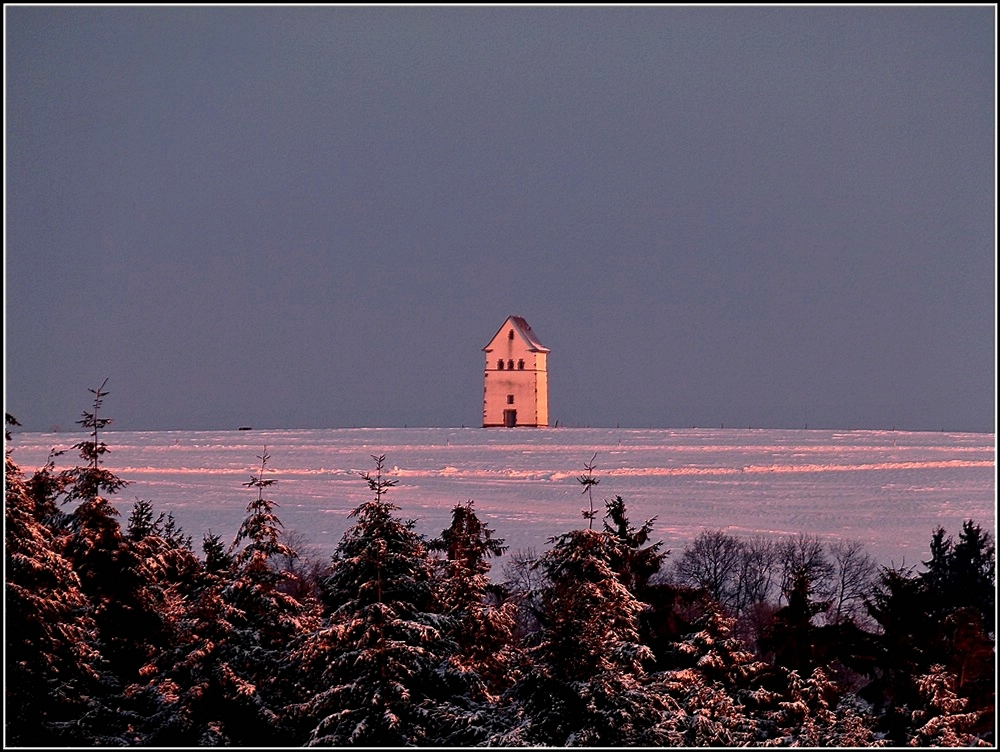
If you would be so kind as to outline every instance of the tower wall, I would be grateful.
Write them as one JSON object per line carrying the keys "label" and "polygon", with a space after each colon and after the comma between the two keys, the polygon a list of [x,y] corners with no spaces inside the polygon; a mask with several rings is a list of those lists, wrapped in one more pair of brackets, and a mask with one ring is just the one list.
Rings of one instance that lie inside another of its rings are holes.
{"label": "tower wall", "polygon": [[517,324],[509,319],[485,349],[483,427],[518,426],[540,427],[548,425],[548,399],[547,352],[539,351],[532,342],[527,339]]}

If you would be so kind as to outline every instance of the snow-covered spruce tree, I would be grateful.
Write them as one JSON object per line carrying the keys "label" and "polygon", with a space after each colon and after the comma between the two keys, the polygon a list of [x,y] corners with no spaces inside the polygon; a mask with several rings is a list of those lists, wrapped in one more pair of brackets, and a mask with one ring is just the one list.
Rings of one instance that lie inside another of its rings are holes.
{"label": "snow-covered spruce tree", "polygon": [[[907,741],[908,746],[960,747],[983,746],[996,746],[993,742],[994,732],[990,723],[983,725],[981,721],[988,711],[968,711],[968,699],[958,696],[955,691],[956,678],[940,664],[934,664],[928,673],[919,677],[917,681],[923,706],[913,711],[912,718],[916,727]],[[976,733],[977,726],[987,732],[981,735]]]}
{"label": "snow-covered spruce tree", "polygon": [[93,412],[84,412],[79,424],[91,429],[89,441],[80,442],[74,446],[86,464],[61,472],[59,484],[64,493],[63,504],[78,504],[71,511],[68,522],[70,533],[66,545],[66,555],[80,577],[84,590],[95,599],[95,607],[99,613],[108,604],[100,602],[111,597],[107,591],[118,586],[114,580],[120,568],[119,559],[123,541],[122,531],[116,518],[119,513],[101,493],[113,494],[125,487],[127,483],[102,466],[102,458],[110,450],[100,438],[100,431],[113,421],[98,415],[103,399],[109,393],[104,390],[107,378],[99,388],[89,390],[94,395]]}
{"label": "snow-covered spruce tree", "polygon": [[34,471],[25,481],[25,487],[34,504],[36,518],[47,526],[58,539],[60,546],[65,544],[65,538],[68,534],[70,515],[61,509],[61,501],[64,497],[68,480],[63,472],[57,472],[55,468],[55,460],[67,450],[51,449],[44,466]]}
{"label": "snow-covered spruce tree", "polygon": [[438,744],[467,746],[481,742],[503,727],[502,711],[498,706],[502,694],[517,680],[521,654],[514,634],[517,626],[518,604],[504,598],[505,590],[492,585],[488,576],[491,557],[502,555],[506,549],[502,539],[495,539],[493,529],[482,523],[474,511],[473,501],[454,506],[451,525],[428,545],[431,550],[445,552],[446,559],[434,558],[436,610],[448,619],[444,623],[444,636],[453,644],[437,673],[444,680],[434,701],[436,708],[433,732]]}
{"label": "snow-covered spruce tree", "polygon": [[804,682],[797,672],[765,664],[734,634],[735,618],[724,615],[718,604],[713,602],[713,606],[698,622],[699,629],[675,644],[676,659],[680,667],[656,674],[654,687],[675,704],[676,712],[666,717],[662,725],[680,738],[676,743],[686,746],[741,746],[790,744],[798,746],[870,746],[875,744],[871,717],[861,704],[844,697],[844,690],[831,680],[827,671],[818,667]]}
{"label": "snow-covered spruce tree", "polygon": [[94,395],[93,410],[84,412],[79,424],[90,429],[89,439],[74,445],[86,464],[61,472],[59,481],[64,493],[63,504],[77,504],[69,514],[63,554],[79,577],[82,589],[92,603],[92,614],[97,626],[98,646],[108,666],[102,677],[108,703],[119,708],[111,717],[96,711],[84,717],[95,744],[135,743],[139,738],[135,730],[141,719],[141,711],[126,693],[128,687],[140,681],[142,669],[173,639],[171,609],[164,601],[164,591],[138,551],[128,544],[117,520],[118,512],[103,494],[112,495],[128,484],[103,466],[103,458],[109,451],[100,434],[112,421],[99,414],[106,394],[106,378],[99,388],[88,390]]}
{"label": "snow-covered spruce tree", "polygon": [[593,529],[593,521],[596,516],[596,511],[594,508],[592,493],[593,487],[599,484],[600,480],[593,476],[593,472],[596,466],[594,463],[597,455],[595,453],[590,462],[584,465],[586,472],[576,479],[583,487],[583,491],[588,497],[589,505],[589,509],[582,510],[582,516],[588,520],[588,529]]}
{"label": "snow-covered spruce tree", "polygon": [[[204,564],[198,567],[187,588],[186,607],[174,644],[145,669],[146,686],[132,688],[137,698],[145,701],[144,743],[159,746],[227,745],[258,746],[288,744],[288,731],[280,727],[278,710],[286,703],[285,691],[291,669],[286,657],[291,639],[318,626],[318,615],[312,605],[301,603],[281,590],[286,578],[275,565],[276,559],[295,557],[295,552],[281,542],[281,524],[274,511],[276,504],[263,494],[274,481],[264,478],[268,457],[265,446],[259,471],[245,486],[258,490],[233,543],[228,549],[218,535],[209,533],[203,538]],[[149,541],[150,533],[160,530],[168,537],[176,537],[175,528],[160,518],[153,522],[151,513],[141,504],[134,510],[129,532]]]}
{"label": "snow-covered spruce tree", "polygon": [[301,668],[300,690],[309,696],[289,711],[310,729],[306,743],[317,746],[398,746],[436,743],[433,730],[439,726],[441,679],[436,672],[453,647],[443,636],[451,620],[433,612],[432,566],[423,538],[414,531],[414,520],[403,521],[395,516],[396,506],[383,498],[395,482],[383,476],[384,456],[374,456],[375,471],[363,475],[374,497],[350,512],[356,523],[344,533],[332,559],[332,572],[323,584],[331,610],[327,625],[302,641],[293,659]]}
{"label": "snow-covered spruce tree", "polygon": [[[47,496],[41,504],[30,490],[8,447],[5,457],[5,632],[5,741],[12,746],[83,746],[93,742],[77,721],[86,714],[102,670],[100,656],[95,646],[96,627],[89,614],[90,602],[81,590],[79,579],[67,560],[60,553],[51,528],[46,524],[47,508],[54,508],[54,499]],[[17,424],[8,414],[7,423]]]}
{"label": "snow-covered spruce tree", "polygon": [[166,546],[173,549],[190,551],[192,540],[190,536],[184,535],[172,513],[161,513],[154,519],[154,512],[152,503],[147,500],[137,499],[133,506],[126,529],[126,535],[129,540],[140,541],[149,538],[160,538]]}
{"label": "snow-covered spruce tree", "polygon": [[735,618],[725,615],[715,603],[695,624],[696,630],[685,636],[676,646],[677,661],[684,667],[696,667],[708,682],[721,685],[734,693],[751,687],[764,675],[768,673],[768,667],[734,634]]}
{"label": "snow-covered spruce tree", "polygon": [[627,508],[621,496],[615,496],[611,501],[606,500],[606,513],[604,521],[604,531],[615,538],[620,545],[621,560],[611,562],[622,582],[632,594],[641,598],[651,577],[659,571],[662,564],[671,551],[661,551],[664,542],[649,543],[656,517],[644,521],[641,527],[637,529],[631,524],[627,515]]}
{"label": "snow-covered spruce tree", "polygon": [[769,725],[761,722],[760,706],[778,697],[767,690],[770,670],[734,634],[735,618],[724,615],[717,601],[708,601],[708,609],[695,622],[695,630],[675,643],[671,652],[672,662],[678,667],[655,674],[654,688],[671,702],[676,710],[665,717],[661,728],[670,732],[674,743],[683,746],[743,746],[762,742],[769,738]]}
{"label": "snow-covered spruce tree", "polygon": [[268,745],[287,743],[287,731],[279,727],[279,709],[288,703],[289,682],[297,680],[293,667],[288,664],[288,651],[293,639],[319,627],[318,604],[299,601],[282,588],[289,576],[277,567],[278,560],[296,557],[296,553],[282,541],[282,524],[275,511],[277,504],[263,493],[276,481],[264,477],[270,457],[265,448],[259,458],[261,462],[259,472],[243,485],[257,491],[256,497],[247,505],[247,513],[229,550],[232,561],[232,573],[221,592],[232,631],[227,640],[227,649],[223,657],[230,685],[242,700],[220,732],[234,744]]}
{"label": "snow-covered spruce tree", "polygon": [[760,714],[774,725],[772,745],[811,747],[873,747],[884,746],[885,742],[877,738],[873,730],[874,719],[864,704],[852,695],[846,695],[823,667],[818,667],[804,680],[797,671],[789,671],[785,677],[786,685],[778,698],[772,698],[771,707]]}
{"label": "snow-covered spruce tree", "polygon": [[151,584],[160,589],[167,613],[166,618],[180,618],[183,614],[183,601],[190,595],[196,585],[201,565],[191,546],[191,538],[183,533],[172,514],[161,513],[153,520],[153,506],[148,500],[136,499],[125,533],[125,546],[144,568]]}
{"label": "snow-covered spruce tree", "polygon": [[[111,419],[99,415],[103,400],[109,393],[103,389],[107,384],[107,377],[98,389],[88,389],[94,396],[92,412],[86,410],[82,414],[82,419],[76,422],[84,428],[90,428],[90,438],[73,446],[79,453],[86,464],[63,472],[63,479],[68,487],[66,502],[80,501],[82,506],[89,504],[107,504],[107,500],[100,496],[102,491],[108,494],[116,493],[129,484],[102,466],[102,457],[110,451],[100,436],[100,431],[112,423]],[[113,511],[109,516],[117,516],[117,511]]]}
{"label": "snow-covered spruce tree", "polygon": [[275,479],[265,479],[266,463],[270,459],[265,447],[260,459],[260,472],[244,485],[257,489],[257,498],[248,504],[247,514],[230,549],[230,555],[234,555],[234,577],[225,593],[232,605],[244,613],[249,625],[258,632],[260,645],[266,650],[281,650],[290,638],[316,626],[312,603],[302,603],[286,593],[283,587],[290,575],[279,568],[277,559],[294,559],[298,554],[283,541],[282,524],[275,511],[277,504],[264,496],[264,490],[275,483]]}
{"label": "snow-covered spruce tree", "polygon": [[505,745],[593,746],[660,745],[671,740],[656,729],[667,709],[660,697],[648,689],[642,663],[652,659],[652,652],[638,641],[638,615],[644,606],[630,593],[614,565],[625,560],[624,545],[614,533],[578,530],[561,535],[540,562],[550,583],[543,593],[543,627],[540,644],[529,651],[533,664],[510,694],[517,700],[517,717],[513,728],[493,738],[490,743]]}
{"label": "snow-covered spruce tree", "polygon": [[[918,575],[911,570],[883,568],[866,606],[871,616],[881,627],[882,633],[875,636],[876,669],[874,679],[861,693],[880,711],[880,728],[892,743],[905,744],[915,738],[916,721],[913,709],[925,706],[925,694],[918,677],[934,674],[933,666],[940,665],[956,678],[953,688],[959,698],[966,701],[965,714],[984,711],[992,719],[995,704],[995,675],[991,668],[995,660],[995,639],[983,627],[984,620],[994,621],[995,615],[982,613],[984,605],[991,613],[992,591],[986,584],[992,577],[993,546],[991,539],[969,520],[963,527],[963,561],[956,566],[955,551],[958,547],[942,528],[935,529],[930,545],[931,559],[924,563],[926,570]],[[992,737],[995,731],[988,722],[974,731]]]}
{"label": "snow-covered spruce tree", "polygon": [[453,507],[451,525],[429,544],[429,549],[446,553],[437,578],[437,596],[440,612],[454,618],[454,626],[448,635],[456,642],[457,650],[449,659],[456,670],[476,675],[480,699],[498,694],[509,687],[515,678],[516,655],[512,645],[517,605],[510,603],[498,603],[488,576],[490,568],[489,558],[502,555],[506,550],[503,540],[494,538],[494,530],[479,520],[474,510],[473,501]]}
{"label": "snow-covered spruce tree", "polygon": [[160,514],[154,518],[151,502],[139,499],[134,505],[126,530],[121,559],[125,567],[154,604],[159,620],[157,632],[160,636],[137,677],[124,691],[141,720],[133,725],[144,744],[175,746],[197,743],[198,739],[176,735],[172,718],[178,698],[188,688],[167,676],[169,668],[176,663],[178,651],[184,651],[188,659],[192,658],[190,626],[196,616],[192,611],[204,586],[205,570],[190,546],[190,537],[183,534],[172,515]]}
{"label": "snow-covered spruce tree", "polygon": [[811,598],[814,587],[809,569],[801,568],[787,574],[785,595],[788,604],[775,613],[773,622],[764,632],[758,646],[763,653],[772,655],[777,664],[808,675],[817,666],[813,646],[813,638],[816,629],[812,623],[813,617],[829,609],[830,601],[816,601]]}
{"label": "snow-covered spruce tree", "polygon": [[230,665],[230,659],[243,655],[235,639],[237,632],[234,622],[242,619],[242,615],[222,597],[222,591],[228,587],[232,573],[233,560],[219,534],[207,533],[203,542],[205,561],[198,573],[175,644],[156,661],[156,670],[150,672],[144,692],[148,710],[143,729],[145,744],[163,747],[207,746],[231,745],[246,737],[246,729],[256,730],[260,716],[260,699],[253,684],[237,674]]}

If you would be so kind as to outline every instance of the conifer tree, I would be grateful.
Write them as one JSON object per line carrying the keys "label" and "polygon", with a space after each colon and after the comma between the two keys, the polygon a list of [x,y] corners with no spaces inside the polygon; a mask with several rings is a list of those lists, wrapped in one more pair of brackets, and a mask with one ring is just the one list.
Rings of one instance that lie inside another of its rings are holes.
{"label": "conifer tree", "polygon": [[44,465],[25,479],[25,487],[34,504],[36,518],[47,526],[58,540],[60,546],[65,545],[65,538],[69,531],[71,516],[62,510],[60,505],[66,494],[66,488],[69,482],[66,472],[57,472],[55,468],[55,459],[66,451],[53,448],[50,452]]}
{"label": "conifer tree", "polygon": [[153,583],[163,591],[164,596],[175,600],[186,598],[193,588],[200,565],[191,547],[191,537],[184,534],[172,513],[160,513],[154,520],[152,503],[138,498],[130,515],[125,534],[125,545],[142,564]]}
{"label": "conifer tree", "polygon": [[100,437],[100,431],[112,423],[111,419],[99,415],[104,398],[110,393],[103,389],[107,384],[107,377],[98,389],[88,389],[94,396],[92,411],[84,411],[81,420],[75,422],[85,428],[90,428],[89,440],[82,441],[72,447],[77,450],[86,464],[65,472],[68,489],[66,502],[78,501],[95,504],[107,503],[100,495],[102,491],[108,494],[116,493],[129,484],[102,466],[104,455],[110,451],[106,444]]}
{"label": "conifer tree", "polygon": [[[985,681],[975,666],[995,661],[994,639],[983,625],[995,623],[993,582],[994,550],[990,537],[971,520],[964,523],[960,543],[956,545],[943,528],[935,529],[930,543],[931,558],[924,563],[925,571],[917,575],[912,571],[883,568],[866,606],[871,616],[881,627],[882,633],[876,636],[875,678],[862,692],[880,711],[880,727],[894,743],[905,744],[916,738],[914,709],[926,705],[926,686],[917,678],[937,674],[933,666],[940,666],[952,676],[949,686],[967,706],[966,713],[991,712],[995,702],[995,679]],[[964,678],[961,684],[954,680],[958,673]]]}
{"label": "conifer tree", "polygon": [[588,529],[593,529],[593,521],[596,515],[593,502],[592,493],[593,487],[599,484],[600,480],[594,477],[593,472],[596,466],[594,463],[597,455],[595,453],[590,462],[584,465],[586,472],[576,479],[583,487],[583,492],[588,496],[589,508],[582,511],[582,516],[588,520]]}
{"label": "conifer tree", "polygon": [[333,557],[332,571],[324,585],[332,611],[327,625],[306,639],[295,655],[304,672],[301,690],[311,695],[290,711],[311,729],[306,740],[309,745],[394,746],[430,743],[430,730],[436,726],[434,697],[439,694],[440,678],[434,673],[453,646],[445,644],[444,632],[451,621],[433,613],[432,567],[423,538],[414,531],[414,520],[402,521],[394,514],[398,508],[383,497],[396,482],[383,476],[384,456],[374,456],[375,471],[363,475],[374,497],[350,512],[356,523],[345,532]]}
{"label": "conifer tree", "polygon": [[963,523],[958,542],[953,548],[951,558],[951,593],[953,597],[953,605],[956,609],[966,607],[976,610],[982,620],[983,627],[988,634],[995,632],[996,610],[996,573],[995,544],[991,536],[972,520],[968,520]]}
{"label": "conifer tree", "polygon": [[789,574],[789,588],[786,592],[787,605],[777,611],[773,622],[765,631],[759,642],[762,652],[772,654],[776,663],[787,668],[808,674],[817,666],[813,654],[814,616],[829,609],[829,601],[815,601],[810,597],[813,587],[809,570],[804,568]]}
{"label": "conifer tree", "polygon": [[[174,644],[157,660],[156,670],[149,673],[144,693],[147,708],[147,719],[143,726],[145,744],[167,747],[230,745],[248,739],[247,730],[255,731],[268,708],[263,708],[255,686],[235,671],[230,662],[241,655],[236,625],[243,616],[221,596],[231,580],[233,560],[220,536],[209,532],[202,543],[206,561],[199,570]],[[263,740],[259,734],[252,742],[258,744]]]}
{"label": "conifer tree", "polygon": [[[42,504],[30,490],[8,447],[5,456],[5,664],[5,741],[13,746],[73,746],[91,743],[84,726],[77,722],[92,709],[103,667],[95,642],[96,627],[90,615],[90,604],[70,563],[60,554],[59,545],[40,508],[55,506],[51,497]],[[17,424],[8,414],[7,424]]]}
{"label": "conifer tree", "polygon": [[[917,709],[912,712],[912,719],[917,726],[907,741],[908,746],[947,746],[951,747],[994,746],[989,739],[977,734],[973,731],[987,711],[968,711],[968,699],[958,696],[955,690],[955,677],[941,663],[931,666],[929,672],[916,679],[922,701]],[[990,728],[989,737],[993,735]]]}
{"label": "conifer tree", "polygon": [[117,519],[119,513],[103,494],[112,495],[128,485],[102,464],[109,450],[100,432],[113,422],[100,414],[106,392],[107,378],[99,388],[89,390],[94,396],[91,411],[85,411],[79,424],[90,429],[89,439],[74,445],[85,464],[62,472],[59,483],[63,490],[63,504],[77,504],[68,515],[63,553],[80,579],[82,589],[92,604],[92,615],[97,626],[98,646],[108,667],[101,677],[107,703],[116,705],[120,710],[111,716],[98,714],[89,715],[94,743],[135,743],[142,712],[132,700],[131,686],[141,682],[141,672],[172,639],[171,600],[164,585],[148,567],[143,553],[127,541]]}
{"label": "conifer tree", "polygon": [[313,625],[308,605],[299,602],[283,590],[282,585],[289,577],[277,567],[277,558],[294,558],[298,555],[282,539],[282,524],[275,511],[277,503],[265,497],[264,490],[277,481],[263,477],[269,457],[265,447],[260,458],[260,472],[243,485],[257,489],[257,497],[247,505],[247,514],[238,531],[229,553],[233,556],[234,577],[225,594],[230,603],[244,613],[248,625],[259,634],[261,646],[267,649],[280,649],[291,638]]}
{"label": "conifer tree", "polygon": [[220,534],[214,533],[210,530],[204,535],[202,547],[205,558],[204,564],[206,571],[220,579],[232,568],[234,561],[229,549],[223,541]]}
{"label": "conifer tree", "polygon": [[[45,468],[29,483],[29,494],[38,504],[35,510],[60,527],[54,530],[54,548],[72,568],[89,605],[87,616],[93,619],[92,643],[101,656],[100,682],[89,699],[87,712],[75,722],[75,732],[86,737],[89,743],[116,745],[134,743],[139,739],[134,730],[139,716],[127,692],[128,686],[138,679],[140,669],[169,637],[159,613],[155,594],[147,587],[149,578],[125,542],[117,517],[118,512],[102,494],[112,495],[128,484],[103,466],[104,455],[109,451],[100,434],[112,421],[99,413],[106,395],[106,378],[99,388],[89,390],[94,396],[92,411],[85,411],[79,424],[90,429],[89,439],[75,445],[84,464],[55,474],[51,457]],[[62,504],[76,504],[67,515],[56,514],[52,511],[56,498],[41,499],[55,493]]]}
{"label": "conifer tree", "polygon": [[[264,477],[269,457],[265,448],[260,456],[260,469],[245,486],[258,491],[247,507],[247,515],[228,550],[217,535],[207,534],[202,542],[206,560],[197,572],[187,600],[189,604],[175,646],[151,667],[145,696],[151,707],[145,727],[147,743],[164,746],[217,745],[245,745],[264,746],[287,743],[289,731],[281,726],[280,708],[287,702],[286,687],[291,669],[286,660],[291,640],[319,625],[313,609],[282,591],[284,576],[275,565],[277,557],[294,557],[296,553],[281,541],[281,524],[275,512],[276,503],[265,497],[264,490],[275,482]],[[154,522],[142,505],[133,514],[137,531],[146,528],[177,538],[176,528],[161,516]]]}
{"label": "conifer tree", "polygon": [[925,589],[911,567],[883,567],[869,597],[865,600],[866,610],[882,631],[875,641],[876,652],[874,678],[862,691],[862,696],[874,706],[879,716],[879,728],[892,743],[905,744],[911,721],[907,707],[919,703],[919,695],[913,679],[921,673],[921,664],[928,658],[934,661],[942,660],[939,654],[927,655],[926,648],[934,642],[933,635],[937,628],[928,618],[926,610],[928,603]]}
{"label": "conifer tree", "polygon": [[278,558],[293,558],[298,554],[282,541],[282,524],[275,511],[277,504],[265,496],[265,490],[275,483],[274,479],[264,477],[270,457],[265,447],[260,456],[260,470],[244,485],[257,491],[256,497],[247,505],[247,513],[228,552],[232,557],[232,575],[221,595],[232,611],[229,619],[234,628],[226,658],[235,678],[234,685],[245,682],[238,691],[254,699],[247,709],[256,707],[257,721],[228,725],[228,737],[235,743],[267,743],[280,741],[279,710],[290,700],[288,682],[296,680],[287,661],[287,651],[295,638],[318,628],[318,604],[301,602],[285,591],[284,584],[289,576],[278,568]]}
{"label": "conifer tree", "polygon": [[624,545],[613,533],[578,530],[563,534],[540,562],[550,583],[543,593],[543,627],[540,644],[529,652],[533,665],[512,692],[519,705],[519,716],[513,729],[494,739],[494,743],[521,745],[601,745],[660,744],[665,740],[654,733],[663,705],[646,687],[643,663],[652,660],[651,650],[639,642],[638,615],[644,606],[631,594],[613,565],[625,559]]}
{"label": "conifer tree", "polygon": [[772,710],[763,715],[774,724],[774,744],[808,747],[857,747],[882,746],[872,729],[872,719],[869,713],[856,702],[841,701],[844,691],[830,678],[828,670],[817,666],[805,680],[795,671],[790,671],[786,678],[787,685]]}
{"label": "conifer tree", "polygon": [[444,614],[454,618],[454,628],[449,632],[458,649],[450,658],[452,666],[458,670],[475,675],[480,697],[489,697],[507,688],[513,682],[516,658],[512,645],[516,606],[512,603],[496,603],[488,575],[490,568],[489,558],[503,555],[507,548],[502,539],[494,538],[494,530],[479,520],[470,501],[452,508],[452,524],[428,545],[431,550],[445,552],[447,558],[443,561],[438,590],[439,609]]}
{"label": "conifer tree", "polygon": [[[103,390],[107,383],[106,378],[99,388],[89,390],[94,396],[92,413],[85,411],[79,423],[85,428],[90,428],[90,439],[74,445],[86,464],[63,471],[60,484],[65,494],[63,503],[80,502],[71,513],[69,524],[72,535],[68,541],[66,553],[80,577],[86,593],[107,601],[105,589],[114,587],[123,539],[120,526],[116,519],[119,513],[101,493],[113,494],[125,487],[127,483],[102,466],[104,455],[110,450],[100,436],[100,430],[112,423],[111,419],[100,416],[99,411],[108,392]],[[95,606],[99,613],[106,604],[95,600]]]}
{"label": "conifer tree", "polygon": [[655,675],[655,689],[673,703],[674,711],[666,716],[661,725],[665,731],[669,731],[674,744],[685,746],[744,746],[767,738],[767,725],[762,723],[758,711],[761,704],[772,698],[763,685],[768,679],[768,667],[734,635],[735,618],[724,615],[717,601],[710,601],[708,609],[694,622],[695,630],[678,640],[673,647],[673,662],[678,666]]}
{"label": "conifer tree", "polygon": [[646,520],[640,528],[636,529],[629,520],[625,503],[620,495],[606,502],[606,513],[604,523],[604,531],[616,540],[619,545],[622,556],[620,561],[613,562],[614,567],[623,583],[633,595],[641,597],[651,577],[658,572],[665,558],[670,554],[669,550],[661,551],[664,542],[649,543],[656,517]]}

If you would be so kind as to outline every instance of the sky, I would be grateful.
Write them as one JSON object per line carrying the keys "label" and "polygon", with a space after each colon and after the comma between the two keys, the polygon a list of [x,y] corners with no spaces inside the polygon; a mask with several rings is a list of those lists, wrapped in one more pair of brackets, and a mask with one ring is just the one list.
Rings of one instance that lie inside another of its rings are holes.
{"label": "sky", "polygon": [[481,425],[484,347],[509,314],[522,315],[549,350],[550,420],[564,426],[842,428],[994,432],[996,408],[996,9],[989,6],[837,7],[37,7],[5,5],[5,407],[28,431],[71,430],[106,377],[103,413],[121,430]]}

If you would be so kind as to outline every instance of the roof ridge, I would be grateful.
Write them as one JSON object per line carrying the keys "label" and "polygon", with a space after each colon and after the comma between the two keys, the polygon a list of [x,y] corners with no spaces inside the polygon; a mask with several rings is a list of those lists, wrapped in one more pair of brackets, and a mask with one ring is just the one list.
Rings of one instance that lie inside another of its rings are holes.
{"label": "roof ridge", "polygon": [[550,352],[549,348],[544,346],[527,321],[524,317],[511,314],[507,318],[483,349],[486,350],[493,341],[507,325],[509,321],[518,330],[521,335],[528,343],[533,350],[544,352]]}

